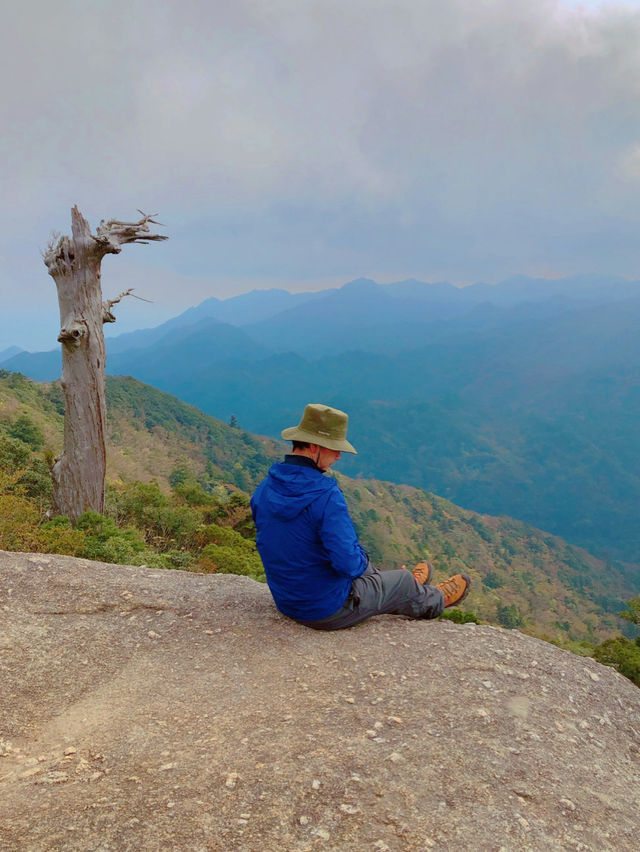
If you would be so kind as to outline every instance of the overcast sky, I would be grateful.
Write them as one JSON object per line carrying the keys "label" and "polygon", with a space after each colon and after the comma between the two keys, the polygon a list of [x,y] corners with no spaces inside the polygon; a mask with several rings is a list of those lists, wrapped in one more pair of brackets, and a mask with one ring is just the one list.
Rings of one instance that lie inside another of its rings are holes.
{"label": "overcast sky", "polygon": [[159,215],[169,242],[128,247],[102,264],[105,299],[130,286],[154,305],[129,299],[118,305],[115,332],[152,325],[209,296],[225,297],[255,288],[320,289],[364,275],[383,282],[407,278],[458,283],[500,280],[514,273],[555,276],[581,272],[604,272],[640,278],[640,2],[570,2],[566,0],[223,0],[23,0],[2,13],[0,32],[0,92],[1,138],[0,347],[52,348],[58,329],[57,299],[41,257],[51,231],[70,232],[70,207],[76,203],[95,228],[101,218],[135,219],[139,208]]}

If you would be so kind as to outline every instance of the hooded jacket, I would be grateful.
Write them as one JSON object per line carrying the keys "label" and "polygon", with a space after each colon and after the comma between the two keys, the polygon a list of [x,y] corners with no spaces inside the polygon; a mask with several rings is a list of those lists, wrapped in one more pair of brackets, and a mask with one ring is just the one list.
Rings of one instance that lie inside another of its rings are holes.
{"label": "hooded jacket", "polygon": [[251,500],[251,507],[257,530],[257,547],[264,566],[267,582],[278,609],[286,615],[304,621],[322,619],[335,613],[345,602],[350,592],[352,580],[363,573],[368,563],[368,556],[359,543],[344,497],[335,480],[326,476],[304,457],[290,456],[286,462],[273,464],[267,476],[257,488]]}

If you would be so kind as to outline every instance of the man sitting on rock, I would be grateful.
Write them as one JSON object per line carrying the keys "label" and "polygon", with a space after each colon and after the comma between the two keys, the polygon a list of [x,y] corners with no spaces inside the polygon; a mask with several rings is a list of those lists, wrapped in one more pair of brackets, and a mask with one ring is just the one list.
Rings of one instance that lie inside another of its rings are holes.
{"label": "man sitting on rock", "polygon": [[446,607],[460,603],[469,591],[470,579],[467,574],[458,574],[437,585],[430,585],[431,567],[428,562],[418,563],[412,572],[403,569],[380,571],[373,567],[359,542],[343,495],[335,479],[323,476],[340,457],[341,452],[357,453],[346,438],[348,418],[345,412],[320,404],[306,405],[300,425],[283,430],[282,438],[293,441],[293,449],[283,462],[272,465],[267,476],[258,486],[251,500],[252,513],[257,527],[257,547],[265,569],[267,582],[277,607],[284,614],[307,626],[322,630],[347,628],[377,614],[397,614],[417,619],[438,617]]}

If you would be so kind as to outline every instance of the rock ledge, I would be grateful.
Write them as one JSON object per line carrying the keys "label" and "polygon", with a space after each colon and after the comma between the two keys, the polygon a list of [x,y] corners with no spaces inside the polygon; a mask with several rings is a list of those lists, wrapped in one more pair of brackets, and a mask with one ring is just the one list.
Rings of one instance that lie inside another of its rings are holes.
{"label": "rock ledge", "polygon": [[625,852],[637,849],[640,790],[640,690],[613,670],[521,634],[492,627],[381,617],[344,633],[314,633],[278,615],[264,586],[244,578],[116,566],[65,557],[0,552],[0,850],[238,850],[492,850],[506,852],[581,850]]}

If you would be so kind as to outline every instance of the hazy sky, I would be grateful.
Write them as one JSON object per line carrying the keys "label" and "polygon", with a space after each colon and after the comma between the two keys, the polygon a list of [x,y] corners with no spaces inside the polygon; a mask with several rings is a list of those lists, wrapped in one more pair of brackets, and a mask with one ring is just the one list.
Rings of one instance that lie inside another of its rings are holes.
{"label": "hazy sky", "polygon": [[640,2],[571,2],[564,0],[178,0],[23,0],[2,13],[0,32],[0,95],[1,135],[0,350],[14,343],[30,349],[55,347],[58,324],[56,292],[40,257],[51,231],[70,232],[70,207],[76,203],[94,227],[101,218],[137,218],[137,208],[160,214],[169,242],[128,247],[102,264],[105,298],[131,285],[154,305],[128,299],[118,306],[116,332],[156,323],[209,296],[224,297],[260,286],[315,290],[365,274],[382,282],[412,277],[428,280],[495,281],[517,272],[550,276],[582,272],[611,272],[640,279]]}

